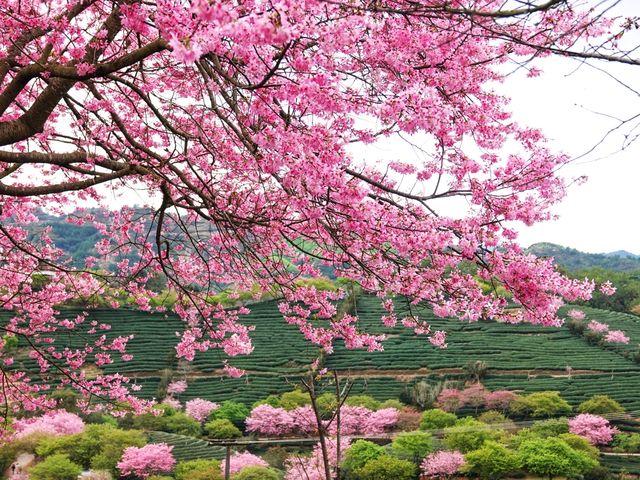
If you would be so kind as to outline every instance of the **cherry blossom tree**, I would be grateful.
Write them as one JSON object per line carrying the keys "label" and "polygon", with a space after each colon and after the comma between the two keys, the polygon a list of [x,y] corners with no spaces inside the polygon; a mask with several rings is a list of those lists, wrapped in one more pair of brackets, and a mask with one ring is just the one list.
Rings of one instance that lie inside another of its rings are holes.
{"label": "cherry blossom tree", "polygon": [[613,439],[613,435],[619,431],[616,428],[611,426],[608,420],[600,416],[589,414],[581,414],[568,421],[570,433],[582,436],[588,439],[594,445],[602,445],[610,443]]}
{"label": "cherry blossom tree", "polygon": [[17,420],[14,421],[13,426],[15,430],[15,438],[22,438],[34,433],[44,433],[57,436],[60,435],[69,435],[83,432],[85,425],[83,421],[78,415],[62,410],[48,412],[41,416]]}
{"label": "cherry blossom tree", "polygon": [[[238,321],[247,308],[226,309],[213,298],[220,285],[232,286],[231,299],[243,291],[277,294],[285,321],[298,326],[306,338],[330,352],[335,339],[343,339],[348,348],[381,349],[384,337],[359,330],[357,315],[336,315],[336,303],[346,292],[321,291],[296,280],[318,274],[325,265],[380,298],[386,310],[385,324],[401,323],[440,347],[446,346],[446,333],[434,330],[416,314],[395,312],[393,297],[432,304],[435,314],[473,321],[481,318],[550,325],[562,323],[556,313],[562,302],[589,298],[595,284],[567,279],[549,261],[522,252],[510,221],[529,225],[551,218],[549,208],[565,195],[565,181],[556,173],[570,158],[549,149],[541,132],[513,122],[505,98],[496,91],[510,61],[522,65],[550,54],[638,65],[639,61],[617,49],[621,37],[635,25],[631,19],[606,19],[607,0],[592,7],[573,0],[537,0],[512,8],[498,0],[415,1],[403,0],[251,0],[240,2],[211,2],[207,0],[4,0],[0,1],[0,305],[13,315],[0,329],[23,340],[40,367],[36,380],[10,367],[13,360],[0,344],[2,388],[0,399],[13,409],[46,407],[46,391],[56,378],[92,398],[130,401],[137,410],[147,405],[129,394],[129,379],[119,374],[88,377],[81,368],[86,362],[104,366],[117,357],[127,360],[127,337],[106,338],[107,325],[87,323],[85,313],[70,318],[56,307],[73,299],[90,304],[98,295],[116,307],[124,294],[144,310],[151,310],[149,280],[160,274],[178,297],[174,310],[185,322],[175,351],[188,361],[201,351],[218,348],[230,357],[251,353],[250,327]],[[146,199],[148,210],[109,211],[104,218],[78,210],[71,221],[97,226],[102,237],[95,247],[101,258],[88,258],[83,268],[74,266],[53,242],[48,228],[29,233],[38,209],[60,214],[75,206],[125,204],[132,189]],[[420,139],[422,158],[378,161],[358,157],[358,147],[393,139]],[[54,333],[77,331],[90,338],[83,348],[53,342]],[[506,291],[521,308],[512,310],[499,292]],[[228,363],[226,371],[236,377],[243,372]],[[33,282],[44,271],[47,282]],[[451,214],[450,202],[463,206]],[[484,291],[476,278],[493,287]]]}
{"label": "cherry blossom tree", "polygon": [[186,402],[185,407],[185,413],[190,416],[202,423],[206,420],[210,413],[219,407],[219,404],[214,402],[199,398],[195,398]]}
{"label": "cherry blossom tree", "polygon": [[440,451],[431,454],[426,457],[421,465],[422,473],[427,477],[446,478],[456,474],[464,463],[465,462],[464,455],[458,451]]}
{"label": "cherry blossom tree", "polygon": [[[235,452],[230,458],[229,474],[233,475],[239,472],[243,469],[250,466],[258,466],[267,467],[270,465],[261,458],[249,452]],[[221,465],[221,469],[223,476],[225,473],[225,465],[223,462]]]}
{"label": "cherry blossom tree", "polygon": [[152,443],[141,447],[129,447],[124,450],[122,457],[118,463],[117,468],[123,476],[134,475],[141,478],[146,478],[152,475],[170,472],[173,468],[176,462],[172,454],[173,446],[162,443]]}

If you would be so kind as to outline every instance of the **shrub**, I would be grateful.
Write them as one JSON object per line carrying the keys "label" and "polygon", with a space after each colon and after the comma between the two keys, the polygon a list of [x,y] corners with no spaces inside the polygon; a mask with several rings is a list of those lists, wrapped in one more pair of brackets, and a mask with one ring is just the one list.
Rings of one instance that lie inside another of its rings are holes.
{"label": "shrub", "polygon": [[570,433],[559,434],[558,438],[566,442],[569,446],[575,450],[581,451],[587,454],[592,458],[597,459],[599,458],[600,452],[598,448],[594,446],[585,438],[581,436]]}
{"label": "shrub", "polygon": [[302,406],[311,404],[310,394],[307,392],[303,392],[299,390],[294,390],[292,391],[283,393],[280,398],[280,406],[286,410],[292,410],[296,408]]}
{"label": "shrub", "polygon": [[614,435],[613,446],[614,444],[614,451],[618,452],[631,453],[640,453],[640,433],[622,434],[623,433]]}
{"label": "shrub", "polygon": [[572,410],[570,405],[563,399],[557,391],[544,391],[537,392],[524,396],[518,398],[511,403],[510,410],[513,414],[520,416],[527,416],[535,418],[540,418],[551,417],[570,414]]}
{"label": "shrub", "polygon": [[171,452],[174,447],[163,443],[149,444],[141,448],[135,447],[129,447],[124,450],[121,460],[116,466],[123,476],[134,475],[142,478],[146,478],[152,475],[171,471],[175,464],[175,460]]}
{"label": "shrub", "polygon": [[440,409],[431,409],[423,412],[421,418],[420,425],[420,429],[425,430],[438,429],[453,426],[458,419],[456,415],[452,413],[446,412]]}
{"label": "shrub", "polygon": [[412,407],[405,407],[399,411],[398,418],[396,425],[396,429],[400,431],[412,431],[421,428],[421,420],[422,414],[416,410]]}
{"label": "shrub", "polygon": [[231,477],[232,480],[279,480],[280,478],[279,474],[274,470],[270,468],[262,466],[250,466],[243,469],[238,473]]}
{"label": "shrub", "polygon": [[384,448],[372,442],[365,440],[356,440],[345,453],[341,466],[346,478],[354,478],[355,472],[362,468],[370,461],[385,455],[385,452]]}
{"label": "shrub", "polygon": [[617,401],[605,395],[593,395],[590,399],[583,402],[577,407],[577,411],[580,413],[598,414],[623,413],[624,409]]}
{"label": "shrub", "polygon": [[391,451],[393,455],[399,458],[409,460],[417,464],[428,454],[432,452],[434,447],[432,437],[430,433],[419,431],[412,432],[403,432],[398,434],[393,440],[391,444]]}
{"label": "shrub", "polygon": [[396,399],[387,399],[379,404],[378,408],[381,409],[390,408],[394,408],[398,410],[403,410],[406,406],[400,401]]}
{"label": "shrub", "polygon": [[242,432],[232,423],[227,419],[215,419],[206,423],[204,427],[205,431],[210,438],[220,439],[237,438],[242,436]]}
{"label": "shrub", "polygon": [[210,419],[226,419],[230,421],[242,431],[244,428],[244,421],[251,411],[242,403],[231,401],[224,401],[219,407],[210,414]]}
{"label": "shrub", "polygon": [[585,453],[573,449],[565,442],[557,438],[548,438],[546,439],[533,439],[522,442],[518,451],[523,467],[532,473],[550,478],[557,476],[572,477],[583,474],[591,470],[598,465],[598,462]]}
{"label": "shrub", "polygon": [[534,422],[531,427],[531,431],[540,438],[555,437],[569,432],[569,427],[567,419],[568,418],[563,417],[555,419],[550,419]]}
{"label": "shrub", "polygon": [[505,433],[501,430],[497,430],[483,423],[471,418],[466,418],[458,421],[455,426],[445,428],[443,444],[450,450],[458,450],[464,453],[480,448],[485,441],[490,440],[497,440]]}
{"label": "shrub", "polygon": [[428,477],[445,477],[453,475],[459,471],[464,464],[465,460],[461,452],[457,451],[440,451],[427,456],[422,463],[421,468],[423,474]]}
{"label": "shrub", "polygon": [[[597,466],[592,469],[584,473],[583,478],[585,480],[609,480],[613,477],[610,471],[606,468],[602,466]],[[619,478],[624,478],[621,474]]]}
{"label": "shrub", "polygon": [[281,407],[280,397],[272,394],[273,395],[269,395],[265,398],[257,401],[252,404],[252,409],[255,409],[257,406],[262,405],[269,405],[275,408]]}
{"label": "shrub", "polygon": [[481,448],[470,452],[465,455],[466,464],[462,471],[479,477],[485,479],[499,478],[517,470],[521,467],[521,463],[520,458],[517,453],[510,450],[504,446],[493,441],[486,441]]}
{"label": "shrub", "polygon": [[468,378],[473,381],[478,382],[485,377],[489,367],[486,361],[477,360],[468,362],[465,367],[465,371]]}
{"label": "shrub", "polygon": [[478,418],[478,420],[485,424],[494,425],[503,425],[505,429],[515,428],[515,424],[503,414],[495,410],[490,410],[482,413]]}
{"label": "shrub", "polygon": [[48,457],[30,469],[29,473],[31,480],[72,480],[77,478],[82,471],[82,467],[79,465],[71,461],[67,455],[63,454],[55,454]]}
{"label": "shrub", "polygon": [[220,472],[220,461],[216,460],[195,459],[195,460],[184,461],[180,462],[176,465],[174,475],[176,480],[204,480],[208,479],[213,480],[218,480],[223,478]]}
{"label": "shrub", "polygon": [[171,414],[167,415],[156,416],[150,413],[137,416],[133,418],[132,423],[133,427],[137,429],[152,431],[163,431],[169,433],[173,433],[190,436],[199,436],[201,432],[201,427],[198,421],[182,412],[178,412],[171,410]]}
{"label": "shrub", "polygon": [[414,480],[417,468],[415,464],[409,461],[384,455],[367,462],[362,468],[358,469],[356,473],[359,480]]}
{"label": "shrub", "polygon": [[289,453],[284,447],[276,446],[267,449],[265,453],[261,457],[272,467],[279,470],[285,470],[285,462],[289,455]]}
{"label": "shrub", "polygon": [[353,395],[355,396],[348,397],[345,401],[345,405],[352,406],[361,406],[373,411],[377,410],[380,406],[380,402],[370,396],[366,395]]}

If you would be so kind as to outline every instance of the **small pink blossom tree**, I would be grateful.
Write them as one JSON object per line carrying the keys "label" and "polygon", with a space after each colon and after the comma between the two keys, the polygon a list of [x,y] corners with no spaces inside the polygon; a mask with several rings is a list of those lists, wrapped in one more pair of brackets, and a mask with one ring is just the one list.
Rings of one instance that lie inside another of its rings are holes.
{"label": "small pink blossom tree", "polygon": [[124,450],[121,459],[116,465],[122,476],[134,475],[141,478],[146,478],[152,475],[171,472],[176,462],[172,454],[173,447],[164,443],[152,443],[141,447],[129,447]]}
{"label": "small pink blossom tree", "polygon": [[[269,465],[266,461],[259,457],[249,452],[235,452],[230,458],[230,466],[229,471],[231,476],[239,472],[243,469],[250,466],[257,466],[268,467]],[[225,464],[226,463],[222,462],[221,467],[221,471],[224,476],[225,473]]]}
{"label": "small pink blossom tree", "polygon": [[505,390],[496,390],[498,391],[489,392],[485,397],[485,404],[487,409],[491,410],[506,411],[514,400],[518,398],[517,394],[511,391]]}
{"label": "small pink blossom tree", "polygon": [[219,404],[203,399],[199,398],[195,398],[186,402],[185,407],[185,413],[190,416],[202,423],[206,420],[210,413],[219,407]]}
{"label": "small pink blossom tree", "polygon": [[587,329],[591,331],[592,332],[601,334],[605,333],[609,331],[609,326],[606,324],[595,320],[591,320],[587,325]]}
{"label": "small pink blossom tree", "polygon": [[427,477],[437,477],[439,478],[452,476],[458,472],[464,463],[464,455],[458,451],[441,451],[428,455],[421,464],[422,473]]}
{"label": "small pink blossom tree", "polygon": [[459,389],[447,388],[442,390],[438,396],[436,401],[436,405],[443,410],[450,412],[454,412],[464,406],[465,400],[463,393]]}
{"label": "small pink blossom tree", "polygon": [[593,445],[604,445],[610,443],[613,439],[613,435],[619,431],[616,428],[611,426],[608,420],[599,416],[591,414],[581,414],[568,421],[570,433],[582,436],[588,439]]}
{"label": "small pink blossom tree", "polygon": [[607,332],[604,338],[605,342],[610,343],[614,343],[629,344],[630,338],[626,336],[624,332],[620,330],[611,330]]}
{"label": "small pink blossom tree", "polygon": [[83,432],[85,425],[83,421],[78,415],[62,410],[49,412],[41,416],[27,419],[15,420],[13,425],[15,430],[15,438],[22,438],[36,432],[45,433],[52,435],[69,435]]}

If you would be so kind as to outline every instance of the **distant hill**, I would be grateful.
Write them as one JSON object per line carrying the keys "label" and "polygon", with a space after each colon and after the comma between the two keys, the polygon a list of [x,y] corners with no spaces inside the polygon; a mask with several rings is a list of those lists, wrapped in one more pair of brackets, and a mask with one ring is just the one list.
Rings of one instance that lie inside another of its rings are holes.
{"label": "distant hill", "polygon": [[640,256],[623,250],[614,252],[595,254],[582,252],[578,250],[551,243],[537,243],[530,246],[526,251],[540,257],[553,257],[558,265],[570,271],[599,268],[616,271],[629,271],[640,270]]}

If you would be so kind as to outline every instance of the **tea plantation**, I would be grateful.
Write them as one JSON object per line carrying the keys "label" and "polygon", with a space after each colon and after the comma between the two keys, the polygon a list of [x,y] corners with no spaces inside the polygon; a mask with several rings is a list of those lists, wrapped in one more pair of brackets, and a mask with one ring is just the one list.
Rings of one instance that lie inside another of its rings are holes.
{"label": "tea plantation", "polygon": [[[323,366],[354,379],[353,393],[367,393],[379,399],[398,398],[407,387],[419,380],[462,379],[466,363],[483,360],[489,367],[483,383],[490,389],[507,389],[528,392],[540,390],[558,390],[571,403],[576,404],[596,393],[609,395],[622,403],[628,410],[640,410],[640,364],[633,361],[631,354],[640,342],[640,318],[625,314],[584,308],[588,320],[593,319],[610,324],[611,328],[624,330],[631,339],[629,345],[603,347],[589,344],[582,337],[572,334],[568,328],[551,328],[528,325],[512,325],[484,321],[472,323],[437,318],[427,309],[420,309],[419,314],[437,330],[447,330],[449,347],[444,350],[436,349],[423,337],[418,337],[405,327],[387,328],[380,321],[383,310],[375,297],[362,296],[357,300],[356,309],[362,327],[372,332],[388,334],[383,353],[347,350],[340,341],[335,347],[335,352],[323,358]],[[175,378],[185,378],[190,386],[180,400],[198,397],[219,401],[231,399],[249,404],[270,394],[291,390],[319,353],[319,349],[305,341],[297,328],[284,323],[275,301],[251,304],[251,312],[242,321],[256,328],[252,333],[255,349],[250,356],[233,358],[232,365],[248,370],[248,375],[238,380],[221,376],[220,371],[227,357],[219,351],[200,353],[192,363],[176,362],[174,347],[182,323],[175,315],[147,313],[129,310],[91,310],[85,324],[95,321],[111,324],[112,328],[104,332],[109,338],[121,335],[134,335],[127,351],[135,356],[129,363],[114,357],[114,363],[102,367],[105,372],[120,372],[130,376],[142,387],[140,395],[147,398],[156,397],[162,371],[169,368]],[[87,336],[80,331],[57,333],[57,341],[71,347],[80,346]],[[18,354],[16,365],[35,369],[35,361]],[[81,310],[67,309],[62,313],[71,318]],[[404,306],[398,301],[399,318]]]}

